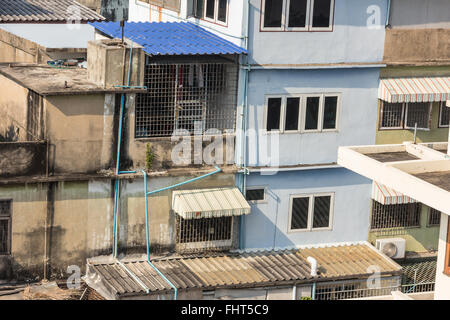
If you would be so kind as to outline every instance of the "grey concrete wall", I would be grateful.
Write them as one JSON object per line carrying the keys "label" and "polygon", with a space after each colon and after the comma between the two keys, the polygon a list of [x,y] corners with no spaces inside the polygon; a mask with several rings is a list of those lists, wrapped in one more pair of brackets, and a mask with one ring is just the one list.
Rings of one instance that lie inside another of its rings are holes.
{"label": "grey concrete wall", "polygon": [[[123,46],[120,41],[116,40],[105,40],[89,41],[88,46],[88,79],[99,85],[106,87],[112,87],[116,85],[128,85],[128,74],[131,46],[127,45]],[[130,86],[138,86],[142,85],[144,78],[144,71],[145,57],[141,46],[133,44],[133,54],[131,66]]]}
{"label": "grey concrete wall", "polygon": [[417,29],[440,28],[450,28],[450,2],[447,0],[392,0],[391,4],[390,23],[393,28]]}

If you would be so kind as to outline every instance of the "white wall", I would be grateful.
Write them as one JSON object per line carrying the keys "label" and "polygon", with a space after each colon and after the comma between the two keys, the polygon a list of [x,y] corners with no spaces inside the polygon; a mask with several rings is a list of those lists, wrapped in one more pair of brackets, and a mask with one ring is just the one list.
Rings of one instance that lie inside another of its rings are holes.
{"label": "white wall", "polygon": [[[229,0],[228,24],[225,26],[220,25],[204,20],[193,18],[186,19],[187,15],[187,4],[188,0],[181,0],[181,8],[180,13],[175,12],[170,10],[162,9],[161,14],[161,21],[167,22],[180,21],[188,21],[197,24],[227,40],[232,42],[237,45],[242,46],[244,45],[244,40],[242,36],[244,31],[243,26],[243,17],[244,9],[243,0]],[[130,0],[129,13],[129,22],[160,22],[159,18],[160,14],[157,6],[150,6],[149,4],[136,0]]]}
{"label": "white wall", "polygon": [[441,215],[441,224],[439,237],[437,266],[436,275],[435,296],[435,300],[450,300],[450,276],[444,274],[443,271],[445,263],[446,247],[447,234],[448,222],[449,216],[443,213]]}
{"label": "white wall", "polygon": [[37,43],[48,48],[87,48],[88,41],[94,40],[94,35],[95,29],[91,26],[87,24],[34,24],[24,23],[22,24],[0,24],[0,28],[1,28],[16,35]]}

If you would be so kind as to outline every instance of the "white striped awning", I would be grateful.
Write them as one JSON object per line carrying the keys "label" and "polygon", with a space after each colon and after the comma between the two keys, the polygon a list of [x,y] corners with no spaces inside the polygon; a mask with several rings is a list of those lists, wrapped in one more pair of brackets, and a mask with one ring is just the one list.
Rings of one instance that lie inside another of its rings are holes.
{"label": "white striped awning", "polygon": [[382,184],[378,183],[374,181],[372,191],[372,198],[378,202],[385,205],[402,204],[413,203],[417,202],[417,201],[407,196],[388,187]]}
{"label": "white striped awning", "polygon": [[410,77],[412,78],[389,78],[380,80],[379,93],[378,98],[389,103],[418,102],[437,102],[450,100],[450,77],[428,77],[416,78]]}
{"label": "white striped awning", "polygon": [[230,216],[237,216],[249,214],[251,210],[250,206],[238,188],[233,187],[221,188],[202,189],[173,191],[172,208],[177,214],[186,219],[208,218]]}

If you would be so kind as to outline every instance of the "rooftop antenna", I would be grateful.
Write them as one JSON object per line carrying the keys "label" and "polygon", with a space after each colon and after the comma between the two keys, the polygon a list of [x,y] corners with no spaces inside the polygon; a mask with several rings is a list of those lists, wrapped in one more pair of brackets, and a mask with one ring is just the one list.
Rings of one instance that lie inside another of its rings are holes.
{"label": "rooftop antenna", "polygon": [[122,46],[124,43],[124,33],[125,25],[125,21],[124,19],[120,21],[120,25],[122,33],[122,38],[121,36],[122,42]]}

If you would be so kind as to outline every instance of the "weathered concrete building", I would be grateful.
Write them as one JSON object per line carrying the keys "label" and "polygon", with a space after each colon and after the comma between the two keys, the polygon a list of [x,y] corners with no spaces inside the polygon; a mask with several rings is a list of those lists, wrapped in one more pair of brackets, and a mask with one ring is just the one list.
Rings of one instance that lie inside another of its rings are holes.
{"label": "weathered concrete building", "polygon": [[[56,67],[32,64],[0,64],[0,111],[3,116],[0,125],[2,141],[0,147],[1,158],[0,183],[1,224],[0,277],[26,279],[47,277],[65,277],[68,265],[78,265],[83,271],[87,257],[110,253],[114,246],[116,255],[146,251],[146,223],[145,182],[149,191],[185,182],[194,177],[209,174],[200,181],[194,182],[183,188],[183,198],[188,197],[191,189],[200,189],[219,198],[209,220],[198,214],[196,221],[174,214],[174,205],[187,217],[182,200],[175,200],[171,190],[163,191],[148,198],[149,226],[148,243],[153,252],[197,250],[207,247],[211,250],[236,248],[238,227],[234,215],[249,213],[249,207],[235,186],[234,149],[234,127],[237,74],[232,68],[237,68],[234,56],[240,52],[238,47],[231,53],[185,57],[182,64],[163,56],[149,59],[140,46],[123,44],[118,40],[102,40],[88,43],[88,69]],[[178,104],[186,108],[200,102],[201,112],[208,112],[210,122],[227,107],[228,117],[224,122],[230,129],[227,134],[206,134],[206,126],[199,134],[193,135],[194,121],[207,121],[200,115],[180,112],[172,98],[178,98]],[[173,76],[183,75],[181,68],[185,68],[184,79],[160,78],[172,82],[179,92],[163,96],[167,84],[163,83],[158,87],[151,87],[151,81],[166,67]],[[179,112],[171,122],[164,123],[166,113],[149,117],[151,99],[166,99],[166,107]],[[194,78],[197,84],[189,85],[189,65],[200,66]],[[224,201],[235,201],[226,207],[228,216],[221,218],[220,207]],[[187,130],[172,138],[173,130]],[[182,156],[171,152],[179,145]],[[121,175],[114,169],[120,156],[121,160],[118,169]],[[202,91],[197,87],[201,77]],[[184,91],[180,81],[186,81]],[[216,164],[222,169],[213,171]],[[152,131],[156,133],[152,136],[145,136]],[[145,181],[141,170],[148,176]],[[203,90],[208,85],[210,91]],[[186,231],[180,232],[182,225]]]}

